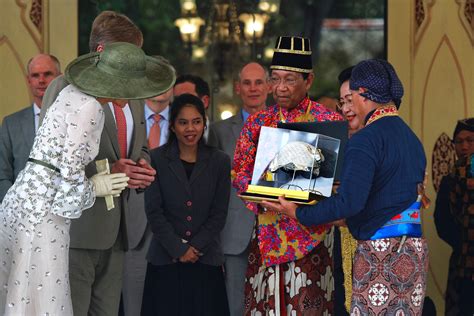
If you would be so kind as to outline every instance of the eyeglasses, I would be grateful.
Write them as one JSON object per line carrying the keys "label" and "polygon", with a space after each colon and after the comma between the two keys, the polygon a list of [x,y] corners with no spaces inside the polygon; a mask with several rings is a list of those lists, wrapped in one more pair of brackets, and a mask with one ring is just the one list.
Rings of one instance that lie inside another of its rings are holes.
{"label": "eyeglasses", "polygon": [[338,100],[337,105],[338,110],[342,111],[342,110],[344,106],[351,107],[352,105],[352,94],[349,94],[345,95],[341,98]]}
{"label": "eyeglasses", "polygon": [[271,84],[276,86],[277,85],[283,84],[285,86],[295,86],[298,82],[298,78],[289,77],[282,80],[282,78],[278,77],[271,77],[270,80]]}
{"label": "eyeglasses", "polygon": [[457,138],[453,140],[453,143],[456,145],[461,145],[465,142],[469,145],[474,145],[474,137],[469,137],[465,138]]}

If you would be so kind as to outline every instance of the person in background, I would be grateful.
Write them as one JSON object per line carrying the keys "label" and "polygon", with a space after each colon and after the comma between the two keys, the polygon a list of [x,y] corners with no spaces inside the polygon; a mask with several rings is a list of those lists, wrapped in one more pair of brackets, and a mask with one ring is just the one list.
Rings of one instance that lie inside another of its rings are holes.
{"label": "person in background", "polygon": [[[256,230],[250,246],[245,288],[245,315],[282,313],[293,315],[320,314],[333,315],[332,253],[327,245],[331,245],[332,241],[324,242],[328,226],[313,227],[308,229],[292,219],[272,212],[266,212],[255,203],[246,202],[247,209],[257,215]],[[259,137],[262,126],[276,127],[279,122],[304,122],[342,120],[340,115],[309,99],[308,92],[314,80],[310,44],[308,38],[283,36],[278,38],[272,59],[270,80],[274,100],[276,104],[249,117],[244,126],[236,145],[233,168],[233,185],[239,193],[245,192],[252,177]],[[268,231],[272,232],[272,238],[266,238]]]}
{"label": "person in background", "polygon": [[25,167],[33,142],[36,132],[39,126],[39,116],[44,94],[48,86],[52,80],[61,74],[59,61],[55,56],[46,54],[38,54],[30,59],[27,65],[27,80],[30,91],[33,98],[33,104],[4,118],[0,132],[0,203],[7,191],[13,184],[20,171]]}
{"label": "person in background", "polygon": [[352,99],[352,111],[365,126],[350,138],[346,147],[341,182],[336,194],[313,205],[299,206],[280,196],[279,203],[265,201],[261,204],[270,211],[279,212],[308,226],[318,225],[344,219],[352,235],[359,241],[353,264],[353,271],[351,315],[421,315],[425,295],[428,266],[428,249],[426,241],[422,236],[420,213],[422,206],[423,185],[426,167],[426,158],[421,142],[408,126],[397,114],[403,94],[403,86],[391,64],[384,60],[370,59],[361,62],[355,66],[351,73],[350,84]]}
{"label": "person in background", "polygon": [[455,265],[455,285],[459,292],[459,311],[458,315],[474,315],[474,302],[473,298],[474,288],[474,154],[471,154],[458,161],[454,171],[454,186],[451,192],[451,212],[456,222],[460,227],[458,234],[460,237],[459,257]]}
{"label": "person in background", "polygon": [[213,147],[207,146],[202,139],[206,122],[204,105],[198,97],[188,94],[184,94],[176,98],[171,106],[170,117],[170,136],[167,144],[151,152],[151,163],[159,175],[145,193],[146,213],[153,235],[147,258],[149,262],[147,269],[141,315],[189,315],[224,316],[229,314],[222,267],[224,260],[219,237],[225,223],[230,193],[230,159],[225,153]]}
{"label": "person in background", "polygon": [[[436,200],[434,215],[435,226],[437,230],[439,237],[445,241],[452,249],[452,253],[449,262],[448,280],[445,297],[445,315],[465,315],[460,312],[463,307],[470,304],[473,299],[462,302],[460,300],[463,290],[460,285],[463,281],[463,277],[458,274],[458,265],[461,259],[462,249],[462,232],[466,230],[463,225],[453,213],[451,197],[452,192],[456,185],[454,171],[453,169],[449,174],[443,177],[440,184]],[[457,169],[468,156],[474,154],[474,118],[467,118],[457,122],[453,135],[453,141],[455,150],[458,160],[455,165]]]}
{"label": "person in background", "polygon": [[[191,94],[200,98],[204,105],[206,113],[207,113],[211,103],[210,96],[210,91],[209,84],[202,78],[196,75],[188,74],[183,74],[185,75],[178,76],[173,90],[173,93],[175,97],[179,96],[183,94]],[[207,141],[209,136],[209,129],[206,128],[204,132],[204,140]],[[206,114],[206,118],[207,122],[211,123],[209,119],[208,114]]]}
{"label": "person in background", "polygon": [[[124,254],[131,240],[128,234],[127,217],[136,216],[128,203],[131,190],[143,191],[154,180],[155,172],[149,165],[149,153],[147,145],[144,117],[144,100],[132,100],[128,102],[116,102],[104,107],[105,122],[101,137],[99,152],[95,160],[86,167],[86,175],[94,174],[96,170],[96,161],[107,159],[112,173],[124,173],[130,178],[127,189],[118,197],[114,199],[114,208],[108,212],[104,198],[97,199],[90,212],[85,213],[78,219],[71,222],[70,277],[72,301],[75,315],[117,315],[120,303],[124,258]],[[139,28],[125,15],[111,11],[103,11],[95,19],[92,26],[89,42],[90,52],[101,52],[105,45],[116,42],[126,42],[141,47],[143,43],[143,35]],[[58,76],[49,86],[44,97],[40,120],[47,112],[57,95],[68,83],[63,76]],[[168,79],[173,79],[170,71]]]}
{"label": "person in background", "polygon": [[[231,316],[241,316],[244,312],[244,295],[245,275],[247,267],[250,241],[255,222],[255,214],[247,210],[244,203],[237,195],[235,189],[231,188],[231,195],[226,224],[221,234],[223,251],[225,256],[224,266],[227,294]],[[241,110],[235,115],[225,120],[217,122],[211,125],[208,144],[224,151],[229,157],[233,158],[237,140],[244,124],[249,116],[265,109],[267,96],[271,91],[267,71],[259,64],[255,62],[244,64],[240,71],[238,79],[235,84],[235,93],[241,97]]]}
{"label": "person in background", "polygon": [[[135,190],[131,190],[129,195],[128,202],[130,213],[126,218],[127,223],[128,249],[125,253],[124,262],[122,298],[122,306],[119,314],[129,316],[140,315],[146,272],[147,263],[146,256],[152,237],[152,233],[147,221],[145,210],[144,193],[139,193]],[[144,117],[146,124],[146,133],[148,141],[148,146],[150,150],[157,148],[165,144],[168,140],[170,104],[173,98],[173,88],[170,89],[155,97],[145,100],[144,113]],[[166,59],[161,56],[153,56],[169,66],[175,74],[175,68]]]}

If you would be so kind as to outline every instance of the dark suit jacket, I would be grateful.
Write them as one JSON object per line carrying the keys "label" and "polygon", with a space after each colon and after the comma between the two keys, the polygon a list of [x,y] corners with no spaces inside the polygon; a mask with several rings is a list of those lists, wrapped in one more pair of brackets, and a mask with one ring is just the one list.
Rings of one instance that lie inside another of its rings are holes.
{"label": "dark suit jacket", "polygon": [[179,156],[177,141],[173,141],[151,152],[151,164],[156,169],[158,176],[145,193],[146,214],[153,233],[153,237],[147,257],[150,262],[155,265],[163,265],[172,263],[173,259],[177,259],[185,253],[188,247],[184,240],[204,254],[199,261],[202,263],[216,266],[223,264],[223,258],[219,234],[224,226],[228,206],[230,187],[230,161],[227,155],[219,150],[202,144],[199,145],[197,160],[189,180]]}
{"label": "dark suit jacket", "polygon": [[[115,208],[107,212],[104,197],[98,197],[93,207],[83,212],[81,217],[72,221],[70,233],[71,237],[70,248],[105,250],[113,246],[119,235],[122,239],[124,248],[128,249],[133,238],[128,234],[126,216],[134,216],[133,211],[129,209],[128,202],[131,190],[127,189],[121,193],[120,197],[114,199]],[[133,118],[134,126],[132,140],[130,144],[129,154],[128,158],[136,161],[141,158],[143,158],[149,161],[149,155],[147,147],[143,105],[143,101],[130,101],[129,103]],[[115,121],[112,112],[108,106],[104,106],[105,120],[104,129],[101,136],[99,152],[95,159],[99,160],[107,158],[111,165],[120,158],[120,152],[117,137]],[[43,99],[43,104],[40,119],[40,123],[44,116],[47,110],[61,90],[68,84],[64,76],[60,76],[50,83]],[[97,173],[94,161],[86,167],[86,175],[89,177]],[[146,221],[143,226],[146,227]]]}
{"label": "dark suit jacket", "polygon": [[32,105],[28,107],[4,118],[1,129],[0,136],[0,203],[9,189],[12,186],[19,173],[25,166],[34,141],[35,134],[34,111]]}
{"label": "dark suit jacket", "polygon": [[[232,186],[228,214],[225,226],[221,234],[222,242],[222,246],[224,254],[232,255],[236,255],[240,254],[246,250],[250,241],[255,221],[255,215],[245,207],[244,203],[237,195],[237,191]],[[238,114],[222,121],[217,122],[211,125],[208,142],[209,145],[216,147],[224,151],[233,160],[237,140],[240,134],[244,123],[240,112]]]}

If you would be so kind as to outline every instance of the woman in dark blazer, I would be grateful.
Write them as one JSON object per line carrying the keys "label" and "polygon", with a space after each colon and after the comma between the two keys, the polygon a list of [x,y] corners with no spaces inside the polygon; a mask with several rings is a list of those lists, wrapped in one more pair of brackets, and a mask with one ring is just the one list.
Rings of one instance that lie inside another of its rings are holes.
{"label": "woman in dark blazer", "polygon": [[146,214],[154,236],[147,257],[149,262],[146,276],[142,310],[142,315],[229,315],[222,268],[223,260],[219,235],[224,226],[227,212],[230,190],[230,160],[226,154],[205,144],[202,138],[206,123],[204,106],[200,99],[188,94],[176,98],[171,106],[170,115],[170,134],[168,143],[151,152],[151,165],[157,170],[157,176],[145,193]]}

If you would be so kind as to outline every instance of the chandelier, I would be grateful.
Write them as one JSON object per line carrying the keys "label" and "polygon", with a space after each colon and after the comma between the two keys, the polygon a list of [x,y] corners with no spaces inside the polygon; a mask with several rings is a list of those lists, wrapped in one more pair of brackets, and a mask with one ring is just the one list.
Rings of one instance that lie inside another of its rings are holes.
{"label": "chandelier", "polygon": [[182,40],[187,46],[190,56],[196,59],[204,57],[206,54],[205,49],[220,50],[239,49],[241,43],[247,44],[252,46],[252,58],[255,58],[255,48],[257,43],[261,43],[264,33],[266,23],[270,20],[270,15],[278,13],[280,4],[280,0],[262,0],[258,2],[258,8],[257,12],[244,12],[238,15],[235,0],[213,0],[211,4],[208,16],[205,20],[198,15],[197,8],[195,0],[180,0],[181,8],[181,17],[175,21],[175,25],[179,28]]}

